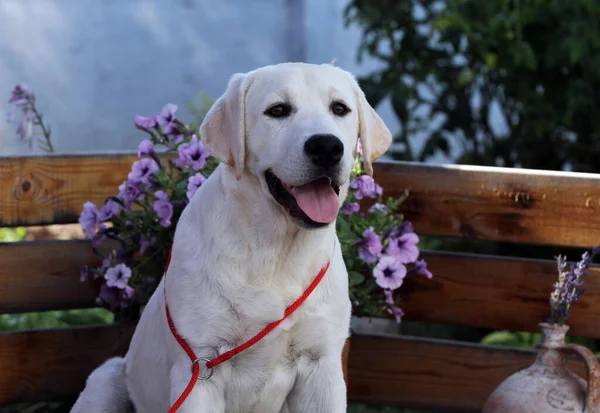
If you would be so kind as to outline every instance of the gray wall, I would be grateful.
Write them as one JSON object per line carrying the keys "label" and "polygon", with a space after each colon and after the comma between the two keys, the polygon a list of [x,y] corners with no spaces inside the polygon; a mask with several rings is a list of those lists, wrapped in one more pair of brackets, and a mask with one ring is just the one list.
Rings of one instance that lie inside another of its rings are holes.
{"label": "gray wall", "polygon": [[[0,89],[0,112],[8,112],[10,92],[16,83],[25,82],[36,92],[39,106],[53,129],[53,139],[58,153],[65,153],[135,149],[142,136],[133,126],[134,114],[152,115],[168,102],[179,104],[183,119],[188,119],[187,102],[203,91],[213,98],[222,93],[229,77],[234,72],[250,70],[259,66],[292,60],[323,63],[336,59],[336,64],[357,74],[370,72],[376,65],[368,60],[361,65],[356,64],[356,54],[360,33],[357,28],[344,29],[342,12],[347,0],[1,0],[0,5]],[[0,154],[23,154],[30,151],[19,142],[14,132],[16,125],[7,123],[0,117]],[[393,131],[398,127],[387,104],[377,108]]]}

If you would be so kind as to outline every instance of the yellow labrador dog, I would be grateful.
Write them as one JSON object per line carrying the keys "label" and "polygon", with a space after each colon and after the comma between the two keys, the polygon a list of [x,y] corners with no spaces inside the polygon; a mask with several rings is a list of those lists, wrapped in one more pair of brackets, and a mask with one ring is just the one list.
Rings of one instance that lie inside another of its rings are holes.
{"label": "yellow labrador dog", "polygon": [[[192,373],[192,363],[169,329],[164,305],[168,304],[174,325],[199,359],[211,359],[247,341],[268,324],[283,317],[285,309],[300,296],[327,262],[331,263],[322,280],[301,307],[254,346],[212,369],[210,379],[197,381],[178,411],[184,413],[346,413],[346,387],[342,375],[341,353],[349,331],[351,308],[348,293],[348,277],[335,229],[336,216],[347,193],[358,138],[361,144],[367,172],[372,173],[371,163],[385,152],[391,143],[391,133],[368,102],[351,74],[331,65],[284,63],[233,76],[225,93],[212,106],[199,131],[208,150],[222,162],[185,208],[176,230],[170,267],[142,314],[126,357],[111,359],[93,372],[72,411],[76,413],[124,412],[131,408],[140,413],[166,413],[188,386]],[[201,376],[209,370],[201,363]]]}

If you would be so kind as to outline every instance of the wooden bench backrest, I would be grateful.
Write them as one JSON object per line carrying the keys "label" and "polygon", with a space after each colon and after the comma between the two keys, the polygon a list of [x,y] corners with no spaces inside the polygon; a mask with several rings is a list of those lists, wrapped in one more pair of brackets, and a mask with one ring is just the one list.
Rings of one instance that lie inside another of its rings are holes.
{"label": "wooden bench backrest", "polygon": [[[403,211],[420,235],[462,237],[514,243],[592,248],[600,239],[600,175],[544,172],[482,167],[440,166],[395,162],[378,162],[375,166],[375,178],[384,188],[384,194],[399,195],[406,188],[411,193],[403,205]],[[508,375],[532,363],[532,352],[447,341],[406,337],[356,336],[352,339],[349,366],[349,397],[354,400],[447,410],[477,411],[494,387]],[[424,255],[434,276],[431,281],[412,276],[402,288],[402,306],[410,320],[498,329],[537,331],[537,323],[547,317],[549,296],[556,274],[554,261],[426,251]],[[0,226],[35,225],[77,222],[83,203],[89,201],[102,204],[106,196],[113,195],[129,171],[135,155],[107,155],[6,158],[0,162]],[[125,353],[132,329],[111,325],[0,334],[0,404],[23,400],[42,400],[76,395],[81,389],[89,372],[111,355]],[[67,240],[0,244],[0,313],[12,313],[94,307],[96,291],[92,285],[78,281],[80,265],[98,265],[98,260],[86,240]],[[587,292],[572,312],[570,335],[600,338],[600,331],[593,326],[600,315],[600,268],[592,268],[587,281]]]}

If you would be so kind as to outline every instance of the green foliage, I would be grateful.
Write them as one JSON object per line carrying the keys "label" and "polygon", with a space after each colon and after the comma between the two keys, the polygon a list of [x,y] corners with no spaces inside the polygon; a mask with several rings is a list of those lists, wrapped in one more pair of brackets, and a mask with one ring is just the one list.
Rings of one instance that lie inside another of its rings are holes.
{"label": "green foliage", "polygon": [[[370,103],[376,105],[388,96],[402,128],[395,138],[404,148],[392,154],[397,158],[424,161],[438,153],[444,153],[458,163],[559,170],[571,166],[574,170],[594,172],[600,164],[600,71],[595,69],[600,66],[600,2],[588,0],[556,1],[528,0],[447,0],[437,1],[413,0],[352,0],[346,10],[346,24],[357,24],[362,28],[363,36],[359,51],[359,59],[366,54],[378,59],[383,67],[360,80]],[[492,125],[490,116],[499,116],[505,125]],[[458,153],[451,153],[453,142],[458,142]],[[415,145],[415,139],[423,139],[423,145]]]}
{"label": "green foliage", "polygon": [[104,324],[113,322],[114,317],[113,313],[105,309],[98,308],[86,309],[62,311],[56,311],[40,312],[17,314],[4,314],[0,315],[0,331],[10,331],[36,329],[47,329],[83,325],[100,324]]}
{"label": "green foliage", "polygon": [[[515,348],[532,349],[541,342],[541,334],[532,332],[514,331],[499,330],[491,333],[482,338],[481,343],[489,345],[505,346]],[[566,336],[565,339],[565,343],[570,343],[579,344],[584,346],[595,352],[599,352],[600,350],[595,340],[586,338]]]}
{"label": "green foliage", "polygon": [[2,227],[0,230],[0,242],[16,242],[24,240],[27,232],[25,227],[18,227],[14,228]]}
{"label": "green foliage", "polygon": [[[378,196],[375,205],[380,208],[370,208],[366,211],[347,215],[341,209],[336,222],[336,229],[342,250],[343,257],[349,276],[349,291],[353,306],[353,314],[357,316],[388,317],[397,307],[397,298],[393,297],[396,292],[388,292],[392,297],[393,303],[387,301],[383,290],[376,282],[372,272],[377,263],[367,264],[360,256],[361,241],[366,230],[371,228],[381,240],[384,250],[394,237],[398,237],[404,217],[399,212],[399,205],[409,196],[406,190],[399,198],[388,197],[384,199],[383,194]],[[361,161],[357,157],[351,176],[351,180],[365,174]],[[346,204],[358,204],[354,191],[350,191],[346,200]],[[414,268],[411,273],[415,272]]]}

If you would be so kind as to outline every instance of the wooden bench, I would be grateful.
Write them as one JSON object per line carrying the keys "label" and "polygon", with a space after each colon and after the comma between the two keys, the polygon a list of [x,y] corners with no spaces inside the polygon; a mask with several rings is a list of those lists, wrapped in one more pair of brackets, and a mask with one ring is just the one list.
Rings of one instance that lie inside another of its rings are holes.
{"label": "wooden bench", "polygon": [[[600,242],[600,175],[461,166],[440,166],[394,162],[377,162],[374,175],[387,194],[398,195],[407,187],[411,194],[403,206],[406,218],[412,221],[418,234],[436,237],[458,237],[527,244],[590,248]],[[533,359],[533,351],[423,338],[356,334],[352,337],[349,364],[349,398],[355,401],[451,411],[478,411],[491,391],[508,375],[530,364]],[[548,298],[556,277],[555,261],[431,251],[425,251],[425,256],[435,278],[411,277],[402,288],[406,320],[497,329],[537,331],[537,323],[545,320],[549,312]],[[61,329],[0,333],[0,404],[22,401],[46,400],[73,397],[81,390],[88,374],[109,356],[125,353],[132,333],[132,327],[105,325]],[[136,155],[113,154],[106,155],[5,158],[0,161],[0,226],[63,224],[77,222],[84,201],[102,203],[105,197],[114,194],[128,172]],[[96,292],[93,286],[79,282],[80,265],[99,263],[86,240],[65,240],[0,244],[0,314],[94,307]],[[592,268],[587,281],[587,292],[573,310],[569,322],[573,336],[600,338],[600,330],[595,324],[600,318],[600,268]]]}

